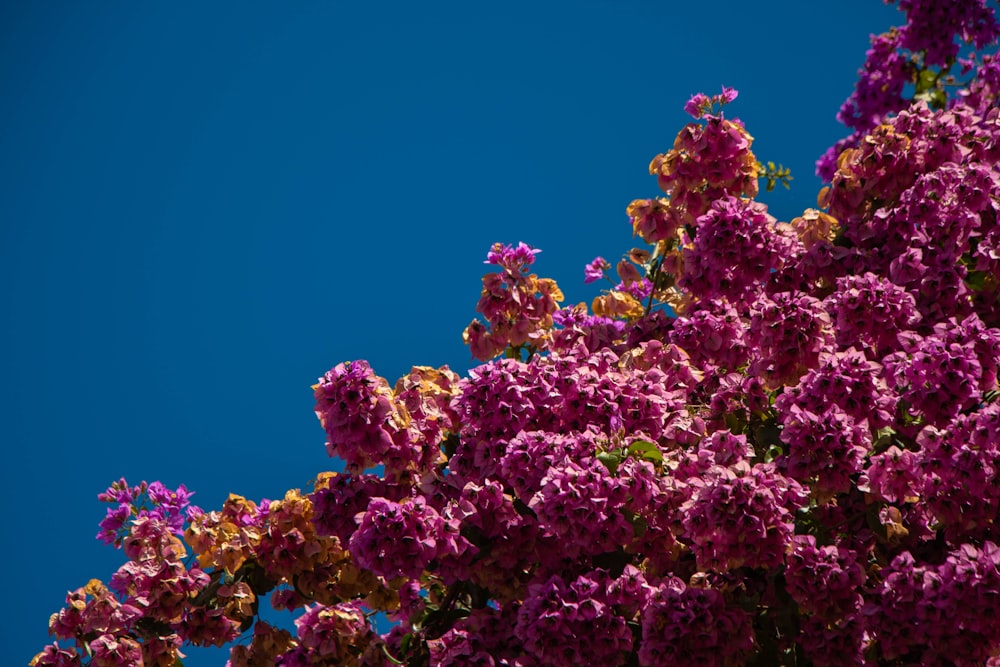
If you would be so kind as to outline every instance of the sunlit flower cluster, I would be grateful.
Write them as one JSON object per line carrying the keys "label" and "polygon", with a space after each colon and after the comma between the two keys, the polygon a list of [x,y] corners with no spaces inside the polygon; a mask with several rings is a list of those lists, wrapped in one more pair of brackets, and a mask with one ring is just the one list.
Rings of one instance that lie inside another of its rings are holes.
{"label": "sunlit flower cluster", "polygon": [[[184,645],[231,645],[231,667],[345,665],[361,667],[486,665],[498,667],[794,664],[824,666],[1000,666],[1000,227],[1000,70],[994,55],[978,53],[1000,34],[993,11],[985,0],[899,0],[910,22],[875,38],[858,85],[839,115],[853,133],[820,162],[829,184],[813,208],[788,223],[777,221],[757,198],[759,181],[778,173],[756,161],[746,127],[719,110],[736,99],[736,90],[694,95],[684,108],[694,119],[649,167],[664,196],[635,200],[626,208],[633,234],[649,245],[624,252],[616,265],[598,256],[584,268],[584,283],[607,278],[612,286],[592,302],[563,309],[556,281],[531,273],[540,250],[524,244],[491,246],[475,319],[464,334],[477,365],[461,377],[447,368],[415,367],[392,385],[362,360],[338,363],[313,388],[328,455],[341,461],[340,472],[319,474],[311,489],[256,502],[234,494],[217,511],[192,508],[187,488],[118,481],[99,497],[111,505],[97,537],[121,549],[127,561],[105,585],[95,580],[70,594],[49,625],[56,640],[30,663],[39,667],[176,666]],[[267,612],[297,611],[294,633],[263,619]],[[954,63],[970,81],[946,77]]]}
{"label": "sunlit flower cluster", "polygon": [[553,326],[552,317],[564,297],[554,280],[528,273],[528,267],[533,264],[540,250],[531,248],[522,242],[516,247],[497,243],[489,251],[486,263],[498,266],[500,271],[483,275],[483,288],[477,309],[486,319],[486,325],[476,319],[465,329],[463,337],[476,359],[487,361],[506,349],[531,352],[546,348],[548,330]]}

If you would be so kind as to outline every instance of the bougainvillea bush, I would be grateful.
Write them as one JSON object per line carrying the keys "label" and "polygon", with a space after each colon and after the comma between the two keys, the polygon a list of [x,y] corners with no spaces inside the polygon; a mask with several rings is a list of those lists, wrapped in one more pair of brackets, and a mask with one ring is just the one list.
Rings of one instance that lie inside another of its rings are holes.
{"label": "bougainvillea bush", "polygon": [[[118,481],[99,497],[110,505],[98,538],[123,550],[128,561],[108,579],[76,589],[49,622],[55,641],[30,662],[35,666],[180,665],[184,645],[230,645],[230,665],[483,665],[512,667],[598,665],[813,665],[1000,665],[1000,223],[1000,61],[989,50],[1000,34],[994,8],[982,0],[899,0],[908,23],[874,38],[855,91],[838,115],[852,133],[820,159],[816,168],[827,182],[815,208],[779,223],[756,198],[759,187],[787,183],[788,171],[756,159],[747,127],[724,113],[737,91],[695,96],[684,107],[694,119],[649,167],[664,194],[626,207],[638,245],[614,265],[599,256],[585,267],[585,282],[609,279],[609,287],[590,305],[567,306],[556,282],[533,273],[539,250],[523,243],[489,248],[478,314],[463,335],[479,365],[462,378],[447,368],[416,367],[392,385],[362,360],[339,363],[315,384],[316,412],[343,472],[319,474],[314,488],[259,503],[234,495],[213,512],[193,507],[187,489]],[[294,632],[259,620],[261,601],[295,613]]]}

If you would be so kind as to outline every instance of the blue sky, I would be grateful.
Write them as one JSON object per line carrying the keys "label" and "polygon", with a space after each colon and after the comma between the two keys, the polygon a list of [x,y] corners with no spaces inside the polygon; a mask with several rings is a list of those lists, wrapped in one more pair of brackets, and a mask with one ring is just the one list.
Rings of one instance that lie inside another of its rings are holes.
{"label": "blue sky", "polygon": [[[869,34],[902,22],[900,13],[876,0],[679,3],[624,0],[484,3],[460,2],[129,3],[5,2],[0,9],[0,293],[2,301],[2,498],[8,524],[0,564],[8,583],[7,612],[0,633],[10,664],[24,664],[49,641],[46,624],[67,593],[95,577],[108,581],[122,555],[92,539],[104,511],[95,496],[117,477],[187,485],[204,508],[218,507],[230,491],[255,499],[277,497],[335,465],[325,453],[308,386],[337,362],[363,357],[392,382],[415,363],[466,371],[472,360],[459,335],[474,314],[486,250],[494,241],[525,242],[542,249],[536,271],[557,280],[571,303],[591,300],[598,290],[582,284],[584,264],[599,254],[613,261],[633,245],[624,211],[630,200],[658,194],[646,166],[688,120],[681,108],[692,93],[732,86],[741,92],[728,114],[745,120],[759,158],[792,167],[794,188],[761,197],[782,221],[815,204],[814,160],[845,131],[833,119],[864,58]],[[217,652],[194,650],[185,664],[195,667],[225,663]]]}

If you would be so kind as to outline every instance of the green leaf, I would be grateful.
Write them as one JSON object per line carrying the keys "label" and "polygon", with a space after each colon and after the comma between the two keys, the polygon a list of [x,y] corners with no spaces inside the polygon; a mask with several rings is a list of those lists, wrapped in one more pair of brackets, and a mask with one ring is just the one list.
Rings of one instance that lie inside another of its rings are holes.
{"label": "green leaf", "polygon": [[613,474],[617,474],[617,470],[624,457],[624,456],[621,450],[615,450],[598,453],[596,458]]}
{"label": "green leaf", "polygon": [[438,609],[426,615],[422,625],[425,630],[425,636],[429,639],[437,639],[449,629],[459,620],[468,617],[471,612],[467,609],[454,607],[449,609]]}
{"label": "green leaf", "polygon": [[873,443],[872,448],[872,454],[880,454],[888,450],[894,443],[895,438],[894,433],[877,437]]}
{"label": "green leaf", "polygon": [[771,418],[766,420],[753,424],[751,429],[752,441],[757,451],[767,451],[773,446],[780,447],[782,443],[780,439],[781,429]]}
{"label": "green leaf", "polygon": [[947,105],[947,95],[945,91],[939,88],[934,91],[931,96],[930,106],[934,109],[944,109]]}
{"label": "green leaf", "polygon": [[635,537],[640,539],[644,536],[648,529],[648,522],[642,515],[634,514],[627,518],[632,526]]}
{"label": "green leaf", "polygon": [[965,280],[968,286],[975,291],[981,291],[985,288],[987,275],[985,271],[968,271]]}
{"label": "green leaf", "polygon": [[632,443],[627,450],[628,455],[656,463],[663,462],[663,454],[654,442],[643,440],[639,440]]}
{"label": "green leaf", "polygon": [[929,90],[936,86],[938,76],[937,73],[930,69],[926,69],[920,72],[916,84],[916,93],[919,94]]}
{"label": "green leaf", "polygon": [[732,433],[737,435],[743,433],[744,429],[746,426],[746,420],[734,413],[725,413],[723,418],[726,426]]}

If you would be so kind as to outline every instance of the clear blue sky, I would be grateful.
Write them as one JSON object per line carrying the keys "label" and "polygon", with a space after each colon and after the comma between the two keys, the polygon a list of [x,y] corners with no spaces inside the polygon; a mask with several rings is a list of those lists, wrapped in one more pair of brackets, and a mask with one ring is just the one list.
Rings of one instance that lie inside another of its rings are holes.
{"label": "clear blue sky", "polygon": [[[759,157],[792,167],[795,187],[762,197],[781,220],[815,204],[814,160],[845,131],[833,120],[864,58],[869,34],[902,22],[900,13],[876,0],[681,3],[624,0],[484,3],[470,2],[61,2],[4,2],[0,10],[0,297],[2,301],[2,497],[7,523],[0,565],[8,586],[0,637],[7,665],[24,664],[48,642],[46,623],[67,593],[93,577],[108,580],[122,556],[92,539],[103,513],[95,495],[119,477],[187,484],[203,508],[218,507],[230,491],[255,499],[279,496],[334,465],[326,456],[308,385],[340,360],[364,358],[392,381],[415,363],[466,370],[472,361],[459,335],[474,314],[486,250],[493,241],[524,242],[543,249],[535,267],[561,284],[569,303],[592,299],[597,290],[582,284],[583,265],[598,254],[613,260],[633,244],[623,209],[632,199],[658,194],[646,166],[687,120],[681,108],[692,93],[734,86],[741,94],[729,113],[745,120]],[[188,667],[224,664],[218,653],[192,651]]]}

